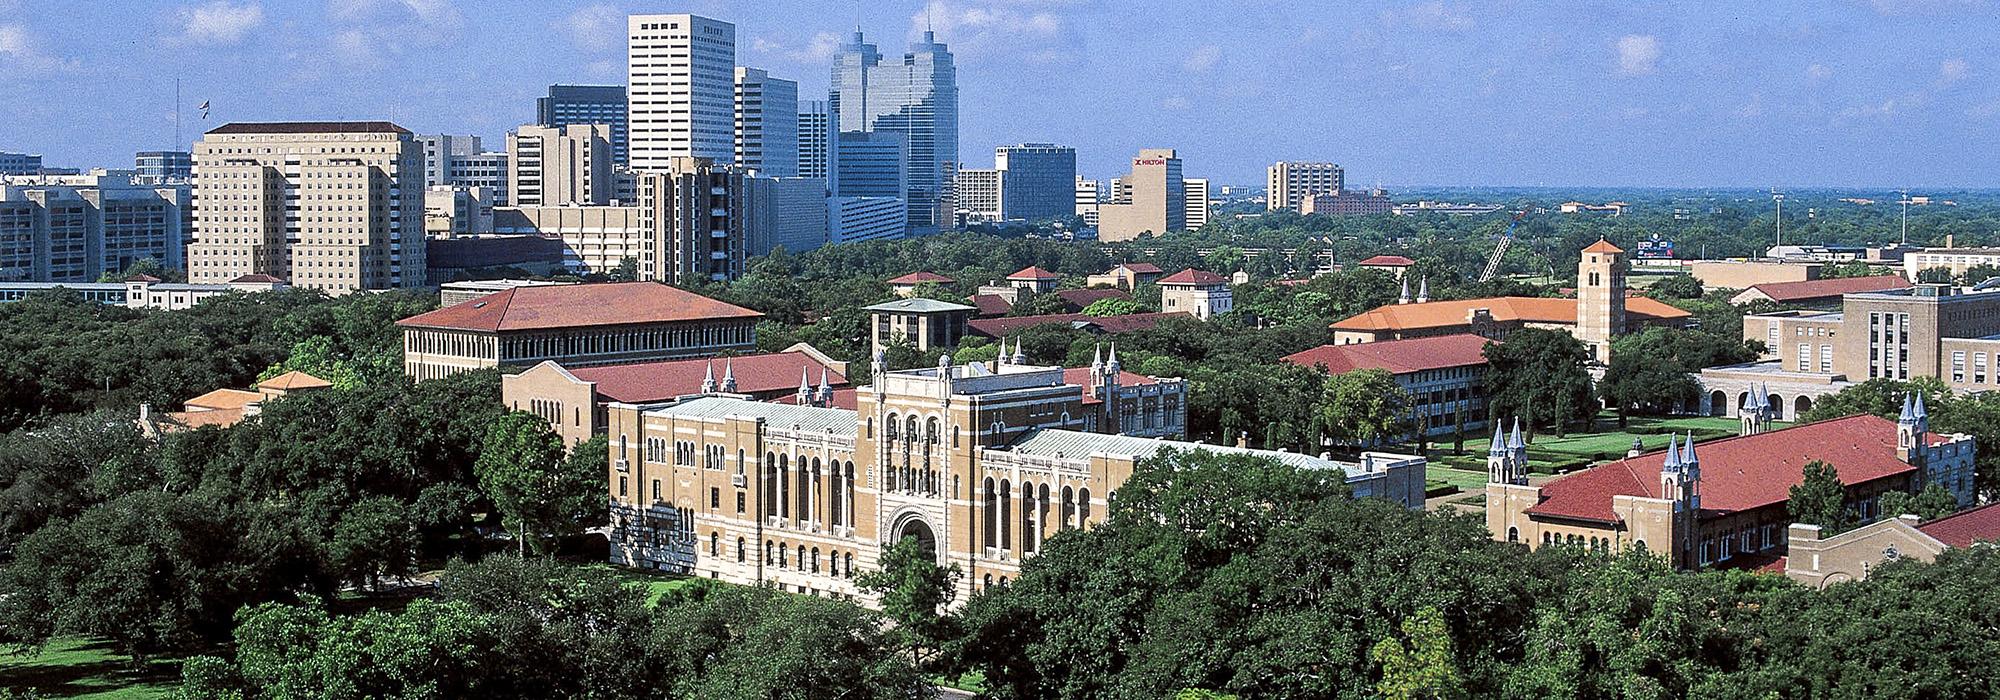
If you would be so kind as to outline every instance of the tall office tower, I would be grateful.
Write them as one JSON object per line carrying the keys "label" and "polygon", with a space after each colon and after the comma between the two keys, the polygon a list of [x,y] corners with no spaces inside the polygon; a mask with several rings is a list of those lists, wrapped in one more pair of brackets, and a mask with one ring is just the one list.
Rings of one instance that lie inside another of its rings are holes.
{"label": "tall office tower", "polygon": [[230,123],[209,131],[195,145],[195,241],[187,251],[190,282],[219,284],[247,274],[265,274],[287,280],[294,286],[317,288],[336,294],[365,290],[424,287],[425,281],[424,192],[423,155],[410,131],[388,122],[339,122]]}
{"label": "tall office tower", "polygon": [[468,155],[453,157],[446,171],[446,180],[440,183],[426,180],[427,185],[440,185],[463,189],[486,189],[485,198],[493,203],[503,205],[510,201],[510,194],[508,190],[508,173],[509,155],[504,151],[498,152],[484,151]]}
{"label": "tall office tower", "polygon": [[1021,144],[996,148],[995,168],[1004,172],[1003,209],[1008,218],[1034,221],[1073,216],[1076,169],[1074,148],[1052,144]]}
{"label": "tall office tower", "polygon": [[818,178],[779,178],[772,181],[773,211],[776,221],[769,227],[771,235],[754,241],[750,255],[765,255],[780,245],[789,252],[796,253],[815,249],[827,243],[830,235],[828,196],[825,181]]}
{"label": "tall office tower", "polygon": [[415,140],[423,150],[425,182],[430,185],[445,184],[450,181],[452,164],[456,158],[472,156],[482,152],[481,137],[473,135],[429,134],[417,136]]}
{"label": "tall office tower", "polygon": [[518,206],[589,205],[605,205],[612,197],[610,133],[607,124],[574,124],[566,127],[522,126],[507,135],[508,174],[507,183],[511,203]]}
{"label": "tall office tower", "polygon": [[1329,193],[1338,194],[1344,188],[1344,172],[1339,165],[1331,163],[1286,162],[1281,160],[1267,168],[1267,211],[1297,211],[1301,198],[1314,193]]}
{"label": "tall office tower", "polygon": [[831,166],[835,135],[834,124],[827,101],[802,102],[798,116],[799,158],[798,174],[802,177],[826,179],[831,187],[833,180],[833,171]]}
{"label": "tall office tower", "polygon": [[830,106],[839,132],[894,132],[907,136],[907,194],[911,233],[933,233],[948,216],[949,165],[958,163],[958,93],[953,57],[944,44],[935,42],[934,33],[926,31],[921,41],[913,43],[899,64],[883,64],[881,54],[857,31],[837,54],[830,84]]}
{"label": "tall office tower", "polygon": [[193,168],[192,153],[185,151],[140,151],[135,154],[135,173],[141,183],[158,183],[186,181],[192,177]]}
{"label": "tall office tower", "polygon": [[0,175],[31,174],[41,173],[44,169],[42,156],[38,154],[32,154],[16,153],[0,151]]}
{"label": "tall office tower", "polygon": [[1212,205],[1210,195],[1210,188],[1208,179],[1184,179],[1185,206],[1184,223],[1186,230],[1197,230],[1207,223]]}
{"label": "tall office tower", "polygon": [[1143,234],[1159,235],[1186,229],[1186,195],[1181,162],[1173,149],[1142,149],[1132,162],[1132,172],[1119,180],[1115,200],[1100,206],[1099,241],[1110,242],[1133,240]]}
{"label": "tall office tower", "polygon": [[735,65],[735,26],[730,23],[688,14],[634,15],[628,16],[628,117],[631,167],[636,170],[663,169],[679,157],[704,157],[718,164],[734,161]]}
{"label": "tall office tower", "polygon": [[902,199],[910,190],[907,180],[908,149],[904,134],[889,132],[841,132],[836,140],[833,190],[836,196],[891,198]]}
{"label": "tall office tower", "polygon": [[535,124],[546,127],[562,127],[574,124],[604,124],[610,127],[612,156],[615,163],[621,165],[628,163],[628,111],[625,85],[571,85],[557,84],[549,86],[547,96],[537,98]]}
{"label": "tall office tower", "polygon": [[753,242],[770,236],[775,216],[770,179],[754,177],[745,169],[692,157],[670,158],[661,169],[637,171],[641,226],[649,238],[639,260],[640,277],[674,284],[731,279],[741,274]]}
{"label": "tall office tower", "polygon": [[1075,215],[1083,218],[1085,225],[1093,228],[1098,226],[1100,222],[1100,206],[1102,202],[1100,182],[1078,176],[1075,181],[1074,199]]}
{"label": "tall office tower", "polygon": [[40,282],[95,282],[104,274],[118,275],[140,260],[149,258],[172,270],[184,269],[183,255],[188,242],[193,200],[191,187],[184,178],[170,183],[149,183],[140,178],[99,172],[87,175],[46,176],[42,175],[0,177],[0,280]]}
{"label": "tall office tower", "polygon": [[798,177],[800,135],[799,131],[798,86],[796,81],[770,77],[763,69],[735,68],[734,152],[736,165],[753,169],[765,177]]}
{"label": "tall office tower", "polygon": [[956,171],[953,188],[956,212],[973,220],[988,221],[1003,221],[1014,217],[1005,206],[1005,190],[1010,185],[1008,172],[1000,169],[968,169]]}

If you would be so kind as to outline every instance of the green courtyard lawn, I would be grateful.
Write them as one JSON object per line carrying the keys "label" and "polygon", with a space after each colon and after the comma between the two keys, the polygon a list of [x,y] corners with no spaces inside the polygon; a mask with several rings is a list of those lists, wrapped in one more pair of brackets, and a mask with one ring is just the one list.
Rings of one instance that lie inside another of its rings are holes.
{"label": "green courtyard lawn", "polygon": [[[1740,429],[1738,419],[1721,417],[1632,417],[1625,429],[1618,429],[1615,414],[1607,412],[1599,415],[1596,425],[1598,432],[1571,432],[1561,437],[1546,431],[1537,434],[1528,447],[1531,471],[1538,473],[1561,473],[1624,457],[1636,437],[1648,452],[1663,449],[1672,435],[1686,436],[1691,430],[1699,443],[1736,435]],[[1485,460],[1489,437],[1466,440],[1463,454],[1452,455],[1450,442],[1432,442],[1428,479],[1450,481],[1464,490],[1477,490],[1470,479],[1477,477],[1477,484],[1484,484]],[[1772,430],[1789,424],[1773,423]]]}
{"label": "green courtyard lawn", "polygon": [[588,568],[606,571],[625,583],[644,586],[648,590],[647,603],[649,607],[655,605],[667,592],[695,584],[696,577],[620,567],[605,563],[593,563]]}
{"label": "green courtyard lawn", "polygon": [[0,688],[24,691],[31,690],[46,698],[72,698],[92,700],[148,700],[165,697],[179,685],[180,659],[162,659],[151,661],[143,672],[129,669],[127,656],[116,653],[107,642],[77,638],[55,639],[38,654],[26,656],[0,655]]}

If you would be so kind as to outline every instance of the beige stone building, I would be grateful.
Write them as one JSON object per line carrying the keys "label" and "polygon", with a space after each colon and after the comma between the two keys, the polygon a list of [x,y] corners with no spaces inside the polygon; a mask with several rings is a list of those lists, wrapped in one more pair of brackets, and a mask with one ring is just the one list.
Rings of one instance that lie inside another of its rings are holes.
{"label": "beige stone building", "polygon": [[573,124],[562,127],[522,125],[507,135],[507,186],[512,206],[607,205],[613,197],[611,127],[606,124]]}
{"label": "beige stone building", "polygon": [[742,274],[754,241],[770,236],[775,226],[776,203],[772,193],[772,181],[754,176],[749,170],[700,158],[680,157],[670,159],[664,170],[636,172],[639,198],[639,225],[648,237],[639,259],[639,278],[674,283],[728,280]]}
{"label": "beige stone building", "polygon": [[1181,162],[1174,149],[1143,149],[1132,161],[1132,172],[1119,180],[1110,200],[1100,205],[1098,239],[1104,242],[1116,242],[1133,240],[1143,234],[1160,235],[1186,229],[1186,195]]}
{"label": "beige stone building", "polygon": [[1424,459],[1413,456],[1366,452],[1359,463],[1341,463],[1290,453],[1247,450],[1089,432],[1083,420],[1085,389],[1064,382],[1062,368],[979,364],[891,372],[877,358],[873,385],[859,388],[855,410],[705,397],[656,406],[610,405],[612,562],[748,584],[769,584],[787,591],[865,599],[854,580],[874,567],[884,545],[914,537],[943,564],[956,564],[965,575],[958,584],[961,598],[1018,577],[1021,562],[1063,531],[1101,523],[1112,494],[1129,477],[1136,461],[1172,448],[1256,454],[1308,469],[1341,469],[1358,496],[1383,497],[1414,508],[1422,503]]}
{"label": "beige stone building", "polygon": [[1929,248],[1905,253],[1903,260],[1903,273],[1912,282],[1918,281],[1919,276],[1925,269],[1946,269],[1955,277],[1961,276],[1970,268],[1980,266],[2000,267],[2000,248]]}
{"label": "beige stone building", "polygon": [[1113,267],[1105,273],[1090,275],[1086,278],[1086,287],[1107,287],[1130,290],[1134,289],[1141,283],[1155,282],[1166,274],[1161,268],[1151,263],[1125,263]]}
{"label": "beige stone building", "polygon": [[921,352],[928,352],[932,349],[955,347],[967,332],[967,322],[977,309],[970,306],[923,298],[912,297],[865,307],[871,314],[871,346],[874,352],[881,352],[900,341]]}
{"label": "beige stone building", "polygon": [[1698,260],[1687,263],[1686,270],[1699,281],[1705,289],[1747,289],[1757,285],[1814,280],[1819,279],[1821,264],[1809,262],[1785,262],[1758,260]]}
{"label": "beige stone building", "polygon": [[1818,588],[1866,578],[1873,569],[1889,562],[1905,559],[1929,562],[1948,549],[2000,542],[2000,504],[1990,504],[1926,522],[1913,515],[1899,515],[1829,537],[1821,537],[1820,527],[1793,523],[1788,537],[1789,549],[1782,570],[1787,576],[1805,585]]}
{"label": "beige stone building", "polygon": [[519,373],[501,377],[502,402],[510,409],[531,412],[549,421],[552,428],[571,445],[604,433],[608,406],[613,403],[652,404],[699,395],[722,394],[762,401],[790,400],[799,405],[822,405],[853,409],[853,392],[845,376],[846,363],[833,360],[803,342],[778,353],[567,368],[555,361],[545,361]]}
{"label": "beige stone building", "polygon": [[1488,459],[1487,521],[1494,538],[1535,547],[1561,545],[1615,552],[1644,548],[1682,569],[1715,566],[1764,567],[1785,553],[1791,520],[1786,508],[1790,487],[1802,482],[1803,467],[1814,459],[1832,465],[1847,488],[1847,500],[1865,522],[1880,517],[1875,500],[1890,489],[1913,493],[1929,484],[1941,485],[1967,506],[1972,502],[1975,446],[1971,436],[1930,434],[1920,403],[1896,422],[1865,414],[1767,432],[1768,413],[1746,412],[1743,435],[1697,446],[1672,440],[1666,451],[1636,455],[1566,476],[1541,486],[1527,485],[1526,449],[1518,433],[1503,441],[1497,427]]}
{"label": "beige stone building", "polygon": [[1228,278],[1218,274],[1200,270],[1189,269],[1159,279],[1158,283],[1161,288],[1161,310],[1167,313],[1189,313],[1202,320],[1209,320],[1219,315],[1233,311],[1233,295]]}
{"label": "beige stone building", "polygon": [[548,360],[572,367],[712,356],[724,352],[750,352],[756,348],[755,325],[763,314],[654,282],[518,287],[397,321],[403,332],[405,373],[418,380],[435,379],[458,372],[492,367],[529,366]]}
{"label": "beige stone building", "polygon": [[1573,334],[1591,347],[1595,361],[1609,364],[1611,337],[1626,332],[1626,268],[1623,258],[1624,251],[1603,239],[1583,249],[1579,267],[1577,289],[1577,323]]}
{"label": "beige stone building", "polygon": [[1322,193],[1338,193],[1344,189],[1344,172],[1340,165],[1323,162],[1292,162],[1280,161],[1267,168],[1266,202],[1268,211],[1297,211],[1303,199],[1311,194]]}
{"label": "beige stone building", "polygon": [[495,232],[501,235],[534,235],[562,240],[563,267],[575,274],[608,273],[617,269],[627,258],[637,262],[649,246],[650,235],[641,219],[641,209],[636,206],[548,206],[544,207],[501,207],[495,209]]}
{"label": "beige stone building", "polygon": [[275,123],[231,123],[209,131],[195,146],[195,241],[188,249],[189,281],[195,283],[223,283],[250,274],[269,275],[299,286],[340,294],[364,290],[417,288],[425,286],[424,157],[409,131],[388,122],[283,122]]}

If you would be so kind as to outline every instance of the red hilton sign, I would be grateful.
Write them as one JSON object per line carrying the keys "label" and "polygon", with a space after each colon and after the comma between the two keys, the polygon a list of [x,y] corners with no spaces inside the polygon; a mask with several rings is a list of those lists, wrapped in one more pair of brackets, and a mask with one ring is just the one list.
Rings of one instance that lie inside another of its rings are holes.
{"label": "red hilton sign", "polygon": [[1157,166],[1166,164],[1166,159],[1134,159],[1133,164],[1135,166]]}

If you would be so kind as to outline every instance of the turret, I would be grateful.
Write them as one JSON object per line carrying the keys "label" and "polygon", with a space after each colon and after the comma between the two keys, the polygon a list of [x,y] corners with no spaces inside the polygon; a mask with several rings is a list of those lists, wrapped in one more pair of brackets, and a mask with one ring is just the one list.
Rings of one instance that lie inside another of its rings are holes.
{"label": "turret", "polygon": [[1508,462],[1509,451],[1503,433],[1503,429],[1499,421],[1495,419],[1493,433],[1487,455],[1487,465],[1489,474],[1489,483],[1505,484],[1510,483],[1511,475]]}
{"label": "turret", "polygon": [[1107,375],[1114,378],[1122,371],[1122,367],[1116,353],[1116,345],[1115,340],[1111,342],[1105,367],[1105,371]]}
{"label": "turret", "polygon": [[737,383],[733,373],[733,357],[726,360],[724,377],[721,382],[720,390],[724,393],[730,393],[732,394],[737,392]]}
{"label": "turret", "polygon": [[811,405],[812,401],[812,390],[809,383],[808,374],[808,370],[802,366],[801,369],[801,380],[796,393],[796,405],[805,406]]}
{"label": "turret", "polygon": [[1397,304],[1409,304],[1412,300],[1408,283],[1407,277],[1401,278],[1401,286]]}
{"label": "turret", "polygon": [[1682,496],[1690,513],[1698,512],[1701,506],[1701,473],[1699,461],[1695,446],[1695,439],[1690,429],[1684,448],[1684,452],[1680,461],[1683,481]]}
{"label": "turret", "polygon": [[832,407],[833,403],[833,391],[829,381],[829,370],[822,366],[822,373],[817,390],[817,397],[816,404],[820,407]]}
{"label": "turret", "polygon": [[1429,295],[1427,274],[1421,280],[1418,294],[1416,298],[1416,303],[1426,303],[1430,300]]}
{"label": "turret", "polygon": [[1024,339],[1017,337],[1014,352],[1010,359],[1010,363],[1016,365],[1023,365],[1027,364],[1027,360],[1024,350]]}
{"label": "turret", "polygon": [[1927,412],[1925,411],[1921,395],[1913,392],[1914,396],[1906,395],[1897,423],[1897,440],[1896,456],[1901,461],[1915,465],[1922,459],[1921,445],[1923,436],[1927,431]]}
{"label": "turret", "polygon": [[700,393],[705,394],[710,394],[715,393],[717,386],[714,374],[712,359],[706,363],[705,376],[700,388]]}
{"label": "turret", "polygon": [[1767,430],[1770,413],[1766,389],[1761,385],[1753,385],[1744,399],[1739,415],[1740,425],[1740,434],[1745,436],[1763,433]]}
{"label": "turret", "polygon": [[1680,452],[1677,435],[1670,434],[1670,440],[1665,452],[1660,474],[1661,498],[1674,501],[1676,511],[1681,510],[1682,478]]}

